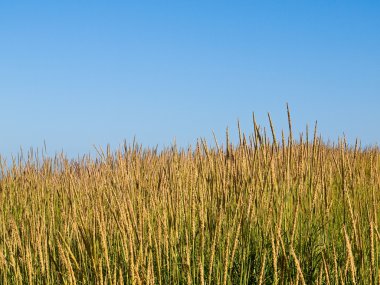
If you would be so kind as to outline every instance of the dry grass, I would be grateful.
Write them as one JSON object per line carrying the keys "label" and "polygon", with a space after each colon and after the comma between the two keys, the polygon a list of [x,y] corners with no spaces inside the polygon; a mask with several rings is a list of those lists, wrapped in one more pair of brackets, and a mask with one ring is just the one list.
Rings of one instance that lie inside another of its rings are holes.
{"label": "dry grass", "polygon": [[[21,157],[9,168],[2,162],[0,186],[0,283],[5,284],[268,284],[338,284],[375,284],[380,280],[378,206],[380,198],[380,151],[376,148],[349,148],[343,139],[336,145],[326,145],[319,136],[294,139],[292,134],[278,142],[270,116],[271,138],[254,122],[254,133],[248,137],[239,130],[239,144],[234,146],[230,142],[228,135],[224,146],[217,143],[212,148],[202,139],[194,149],[182,150],[174,146],[160,152],[133,144],[113,153],[109,149],[95,160],[88,157],[75,161],[70,161],[62,155],[43,159],[31,151],[25,159]],[[292,125],[289,114],[289,130]]]}

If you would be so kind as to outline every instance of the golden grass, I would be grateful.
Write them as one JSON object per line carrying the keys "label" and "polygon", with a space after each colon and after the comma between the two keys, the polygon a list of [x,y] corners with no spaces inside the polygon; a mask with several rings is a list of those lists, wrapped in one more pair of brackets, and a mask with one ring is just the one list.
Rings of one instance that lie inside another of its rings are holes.
{"label": "golden grass", "polygon": [[233,146],[227,133],[225,145],[216,142],[213,148],[201,139],[194,149],[178,149],[174,146],[161,151],[144,148],[134,143],[115,152],[99,150],[98,159],[69,160],[63,155],[42,158],[31,150],[25,158],[21,157],[9,167],[2,161],[0,187],[0,284],[243,284],[376,284],[380,279],[378,205],[380,197],[380,150],[375,148],[348,147],[344,139],[336,145],[326,145],[314,129],[314,138],[305,137],[293,138],[290,114],[288,109],[289,135],[287,139],[282,132],[281,141],[276,138],[272,121],[269,115],[271,137],[254,121],[252,136],[242,133],[239,126],[239,144]]}

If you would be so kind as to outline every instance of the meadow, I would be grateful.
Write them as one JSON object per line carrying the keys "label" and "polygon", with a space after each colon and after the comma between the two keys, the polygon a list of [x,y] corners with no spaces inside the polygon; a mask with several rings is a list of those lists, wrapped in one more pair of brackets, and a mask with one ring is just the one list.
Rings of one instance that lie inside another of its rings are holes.
{"label": "meadow", "polygon": [[185,149],[172,146],[160,151],[133,143],[115,151],[99,149],[99,157],[70,160],[63,154],[50,157],[32,151],[14,160],[11,166],[2,161],[0,187],[0,284],[7,284],[237,284],[380,284],[380,237],[378,219],[380,211],[380,150],[376,147],[363,148],[358,144],[350,147],[343,138],[334,144],[325,142],[317,133],[317,128],[295,137],[289,116],[289,136],[276,137],[269,114],[270,129],[266,130],[253,121],[251,134],[239,133],[239,143],[232,144],[227,131],[224,142],[199,140],[196,146]]}

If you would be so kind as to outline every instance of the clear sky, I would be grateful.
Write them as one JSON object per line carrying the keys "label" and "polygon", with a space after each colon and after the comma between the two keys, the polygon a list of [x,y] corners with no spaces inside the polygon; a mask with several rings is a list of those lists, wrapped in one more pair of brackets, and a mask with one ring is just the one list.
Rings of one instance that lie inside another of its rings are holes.
{"label": "clear sky", "polygon": [[226,126],[236,130],[236,119],[240,120],[244,130],[250,133],[252,112],[256,113],[258,122],[266,124],[266,111],[271,113],[277,130],[287,127],[285,102],[290,104],[295,129],[298,133],[318,119],[320,133],[327,139],[335,140],[344,132],[350,140],[360,137],[364,145],[380,143],[380,1],[83,1],[38,1],[0,1],[0,154],[7,155],[18,152],[19,147],[42,147],[45,139],[49,151],[53,153],[62,149],[72,156],[93,150],[93,145],[117,147],[125,139],[130,143],[135,135],[137,141],[147,146],[170,145],[174,138],[181,147],[194,143],[198,137],[212,139],[212,130],[222,141]]}

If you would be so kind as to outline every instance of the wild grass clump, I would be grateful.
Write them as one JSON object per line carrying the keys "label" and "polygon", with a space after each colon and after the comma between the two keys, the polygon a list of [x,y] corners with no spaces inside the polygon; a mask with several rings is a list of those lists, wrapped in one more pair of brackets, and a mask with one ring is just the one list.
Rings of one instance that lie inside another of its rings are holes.
{"label": "wild grass clump", "polygon": [[254,134],[247,136],[239,131],[239,145],[231,145],[228,135],[224,145],[209,146],[204,140],[200,140],[194,149],[178,149],[174,146],[161,151],[144,148],[134,143],[115,152],[108,150],[96,159],[86,157],[72,162],[62,155],[40,158],[31,151],[26,159],[21,158],[10,167],[2,163],[0,186],[0,284],[274,284],[380,284],[380,238],[378,221],[380,194],[380,151],[376,148],[349,147],[343,139],[337,145],[327,145],[316,134],[295,140],[292,135],[277,141],[271,120],[272,137],[268,138],[254,120]]}

